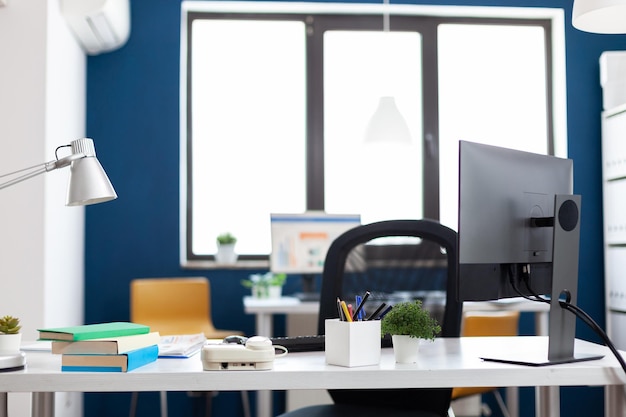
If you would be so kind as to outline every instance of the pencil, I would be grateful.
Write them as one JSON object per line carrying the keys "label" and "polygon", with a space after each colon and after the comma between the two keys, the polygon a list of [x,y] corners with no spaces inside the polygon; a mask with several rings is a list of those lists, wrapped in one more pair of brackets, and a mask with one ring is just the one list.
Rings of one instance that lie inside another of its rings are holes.
{"label": "pencil", "polygon": [[336,302],[337,304],[338,314],[341,321],[345,321],[345,317],[341,307],[341,301],[339,297],[337,297],[337,301]]}
{"label": "pencil", "polygon": [[348,322],[352,322],[352,319],[348,311],[347,305],[346,305],[345,301],[342,300],[341,303],[341,307],[344,314]]}

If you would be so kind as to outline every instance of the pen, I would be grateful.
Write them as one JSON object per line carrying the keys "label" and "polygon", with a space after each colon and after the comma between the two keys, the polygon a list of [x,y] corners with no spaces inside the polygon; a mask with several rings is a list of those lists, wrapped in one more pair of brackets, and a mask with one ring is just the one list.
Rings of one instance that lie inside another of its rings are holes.
{"label": "pen", "polygon": [[352,320],[351,316],[349,315],[347,306],[346,305],[345,301],[341,300],[343,301],[340,302],[342,310],[345,316],[345,319],[349,322],[353,321]]}
{"label": "pen", "polygon": [[382,319],[392,308],[394,306],[389,306],[379,315],[378,319]]}
{"label": "pen", "polygon": [[378,315],[383,309],[386,305],[387,304],[383,302],[370,316],[367,320],[372,320],[376,319]]}
{"label": "pen", "polygon": [[358,304],[357,308],[353,316],[352,315],[353,320],[357,319],[360,320],[363,318],[361,312],[365,303],[369,297],[371,292],[367,291],[366,292],[361,300],[358,300],[362,297],[358,296],[357,295],[357,300]]}
{"label": "pen", "polygon": [[352,304],[350,302],[348,305],[347,303],[348,310],[350,317],[351,320],[349,321],[354,321],[353,308]]}

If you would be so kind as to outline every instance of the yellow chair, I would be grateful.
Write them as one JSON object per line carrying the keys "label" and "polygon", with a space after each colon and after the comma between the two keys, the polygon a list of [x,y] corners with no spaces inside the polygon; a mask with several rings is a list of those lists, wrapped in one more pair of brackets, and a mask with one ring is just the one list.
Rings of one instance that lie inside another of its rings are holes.
{"label": "yellow chair", "polygon": [[[211,313],[211,293],[209,280],[204,277],[178,277],[174,278],[142,278],[132,280],[130,286],[130,321],[150,326],[151,330],[159,332],[161,336],[204,333],[207,339],[221,339],[230,335],[242,335],[242,331],[217,329],[213,323]],[[167,417],[167,403],[166,392],[161,392],[161,417]],[[242,399],[245,417],[249,417],[250,413],[247,392],[242,391]],[[132,395],[130,417],[135,416],[138,392]],[[209,414],[212,392],[205,393],[207,414]]]}
{"label": "yellow chair", "polygon": [[130,321],[150,326],[152,331],[157,331],[162,335],[174,335],[204,333],[208,339],[222,339],[229,335],[237,334],[242,335],[241,331],[216,329],[212,320],[210,299],[211,295],[210,284],[207,278],[201,277],[193,277],[189,278],[148,278],[136,279],[131,282],[130,295]]}
{"label": "yellow chair", "polygon": [[[462,331],[462,336],[466,337],[479,336],[518,336],[519,319],[520,313],[517,311],[483,311],[481,312],[467,312],[463,314]],[[458,387],[453,389],[452,394],[452,401],[462,398],[489,393],[493,393],[505,417],[510,415],[502,398],[497,388],[493,387]]]}

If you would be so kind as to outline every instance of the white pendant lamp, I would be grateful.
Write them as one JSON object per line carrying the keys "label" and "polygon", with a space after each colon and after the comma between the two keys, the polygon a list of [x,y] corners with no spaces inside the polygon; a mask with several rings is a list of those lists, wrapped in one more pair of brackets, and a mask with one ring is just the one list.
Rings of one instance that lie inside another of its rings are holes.
{"label": "white pendant lamp", "polygon": [[[380,97],[378,106],[371,118],[366,129],[365,136],[365,143],[411,143],[411,135],[406,121],[397,106],[394,96],[389,95]],[[389,0],[384,0],[385,11],[383,14],[383,31],[385,35],[389,35],[390,29],[390,18],[388,9],[389,5]],[[385,46],[385,50],[390,50],[393,46],[387,37],[386,42],[390,44]]]}
{"label": "white pendant lamp", "polygon": [[626,33],[626,0],[574,0],[573,8],[572,21],[573,26],[577,29],[587,32],[603,34],[622,34]]}
{"label": "white pendant lamp", "polygon": [[368,143],[411,143],[411,137],[407,122],[400,112],[396,104],[394,96],[385,96],[380,98],[378,106],[375,112],[371,118],[366,129],[365,142]]}

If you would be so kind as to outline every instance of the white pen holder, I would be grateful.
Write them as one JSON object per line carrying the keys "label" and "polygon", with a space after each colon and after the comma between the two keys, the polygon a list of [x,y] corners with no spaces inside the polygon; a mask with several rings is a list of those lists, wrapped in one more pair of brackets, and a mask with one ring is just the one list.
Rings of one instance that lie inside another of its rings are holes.
{"label": "white pen holder", "polygon": [[375,365],[379,364],[381,353],[381,333],[380,320],[362,321],[349,322],[336,319],[327,319],[325,322],[325,350],[326,362],[331,365],[336,365],[348,367]]}

